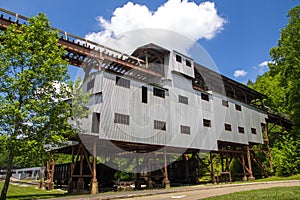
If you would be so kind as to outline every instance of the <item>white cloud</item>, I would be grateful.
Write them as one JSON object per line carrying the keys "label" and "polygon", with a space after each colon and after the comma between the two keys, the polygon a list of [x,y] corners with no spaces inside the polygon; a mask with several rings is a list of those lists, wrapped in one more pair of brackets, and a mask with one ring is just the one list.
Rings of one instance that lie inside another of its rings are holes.
{"label": "white cloud", "polygon": [[247,72],[244,70],[235,70],[234,72],[234,76],[235,78],[242,77],[247,75]]}
{"label": "white cloud", "polygon": [[260,75],[268,71],[269,69],[268,63],[269,65],[269,63],[273,63],[273,61],[265,61],[261,62],[260,64],[258,64],[257,68],[256,66],[252,67],[256,70],[259,70],[259,73]]}
{"label": "white cloud", "polygon": [[[169,0],[159,7],[156,11],[152,11],[144,5],[136,4],[129,2],[121,7],[115,9],[110,20],[100,16],[97,18],[103,31],[97,32],[93,32],[86,35],[86,39],[100,43],[122,51],[129,51],[139,46],[149,43],[155,43],[169,49],[175,49],[184,53],[199,39],[213,39],[218,32],[222,31],[226,20],[219,16],[215,7],[215,4],[211,2],[203,2],[198,5],[193,2],[188,2],[188,0]],[[178,35],[181,35],[181,38],[186,37],[186,39],[178,40]]]}
{"label": "white cloud", "polygon": [[270,63],[270,61],[265,61],[261,62],[258,66],[264,68],[264,67],[268,67],[268,63]]}

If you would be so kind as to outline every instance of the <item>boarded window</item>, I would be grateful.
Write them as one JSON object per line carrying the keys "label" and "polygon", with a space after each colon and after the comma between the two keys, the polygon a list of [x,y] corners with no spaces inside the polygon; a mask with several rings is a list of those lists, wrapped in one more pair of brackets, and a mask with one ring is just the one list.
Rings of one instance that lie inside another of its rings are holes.
{"label": "boarded window", "polygon": [[157,88],[153,88],[153,95],[156,96],[163,98],[165,98],[165,90],[164,90]]}
{"label": "boarded window", "polygon": [[232,131],[231,124],[225,124],[225,130],[228,131]]}
{"label": "boarded window", "polygon": [[143,86],[142,87],[142,103],[147,103],[147,87]]}
{"label": "boarded window", "polygon": [[176,56],[176,61],[180,63],[182,62],[182,60],[181,56],[177,55]]}
{"label": "boarded window", "polygon": [[130,80],[126,79],[116,76],[116,85],[127,88],[130,88]]}
{"label": "boarded window", "polygon": [[87,83],[87,91],[89,91],[92,87],[93,89],[94,85],[95,79],[93,79]]}
{"label": "boarded window", "polygon": [[222,105],[226,107],[229,107],[229,105],[228,101],[224,100],[222,100]]}
{"label": "boarded window", "polygon": [[236,110],[241,111],[241,106],[236,104],[235,107]]}
{"label": "boarded window", "polygon": [[93,112],[92,119],[92,125],[91,132],[94,133],[99,133],[100,119],[100,113]]}
{"label": "boarded window", "polygon": [[166,122],[155,120],[154,121],[154,129],[161,130],[162,130],[166,131]]}
{"label": "boarded window", "polygon": [[255,128],[251,128],[251,133],[253,134],[257,134],[256,129]]}
{"label": "boarded window", "polygon": [[209,101],[209,95],[205,94],[206,93],[201,93],[201,99],[207,101]]}
{"label": "boarded window", "polygon": [[191,61],[190,60],[186,60],[186,66],[191,67],[192,65],[191,66]]}
{"label": "boarded window", "polygon": [[187,104],[188,106],[188,97],[183,96],[179,95],[178,98],[179,96],[179,103]]}
{"label": "boarded window", "polygon": [[244,132],[244,127],[238,127],[238,132],[240,133],[244,133],[245,131]]}
{"label": "boarded window", "polygon": [[206,127],[211,127],[211,120],[205,119],[203,119],[203,126]]}
{"label": "boarded window", "polygon": [[181,131],[181,134],[190,134],[190,127],[188,126],[181,125],[180,127]]}
{"label": "boarded window", "polygon": [[117,123],[122,124],[129,125],[129,115],[119,114],[120,113],[115,113],[115,118],[114,122]]}

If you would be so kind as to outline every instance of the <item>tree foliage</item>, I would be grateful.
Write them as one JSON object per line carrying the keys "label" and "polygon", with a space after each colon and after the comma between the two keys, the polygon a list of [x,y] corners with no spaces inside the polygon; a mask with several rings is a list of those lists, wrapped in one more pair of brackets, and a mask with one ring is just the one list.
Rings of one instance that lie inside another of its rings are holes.
{"label": "tree foliage", "polygon": [[28,20],[28,24],[24,24],[20,26],[13,24],[0,33],[0,94],[0,135],[2,139],[5,138],[5,149],[8,153],[7,164],[8,169],[6,182],[2,190],[1,199],[5,199],[12,167],[15,161],[29,164],[36,159],[42,159],[45,154],[44,144],[51,144],[60,143],[77,132],[75,127],[67,122],[72,112],[71,105],[64,100],[71,97],[72,87],[67,73],[68,67],[68,61],[64,58],[65,50],[58,45],[58,33],[52,29],[48,20],[44,14],[40,14],[36,17],[33,17]]}
{"label": "tree foliage", "polygon": [[296,6],[288,12],[289,21],[285,28],[281,29],[281,34],[277,45],[270,50],[270,54],[272,61],[269,65],[270,70],[261,76],[257,78],[256,82],[253,84],[253,88],[269,97],[265,102],[266,105],[279,113],[287,115],[292,121],[294,126],[292,131],[287,131],[275,126],[275,128],[270,131],[271,150],[273,158],[274,166],[278,175],[288,175],[295,174],[300,172],[300,141],[299,143],[300,135],[300,57],[300,6]]}

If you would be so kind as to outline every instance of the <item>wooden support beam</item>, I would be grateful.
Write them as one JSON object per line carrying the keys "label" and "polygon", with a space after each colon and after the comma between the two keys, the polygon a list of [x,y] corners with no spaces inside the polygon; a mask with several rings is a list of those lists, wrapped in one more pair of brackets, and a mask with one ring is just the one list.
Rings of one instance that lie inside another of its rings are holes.
{"label": "wooden support beam", "polygon": [[96,147],[96,141],[94,141],[93,148],[93,167],[92,174],[93,176],[91,184],[91,189],[90,193],[93,194],[97,194],[99,192],[98,187],[99,186],[98,183],[96,175],[96,170],[97,164],[96,166],[97,162],[96,164],[97,160],[97,152],[96,154],[97,150],[96,152],[97,145]]}
{"label": "wooden support beam", "polygon": [[86,160],[91,173],[93,173],[93,169],[90,161],[89,156],[84,146],[82,144],[82,149],[84,156],[84,157]]}
{"label": "wooden support beam", "polygon": [[151,164],[150,160],[151,156],[150,158],[151,155],[149,153],[147,161],[148,163],[148,170],[147,185],[148,190],[149,189],[153,189],[153,183],[151,177]]}
{"label": "wooden support beam", "polygon": [[203,161],[199,156],[198,154],[195,154],[197,158],[204,167],[209,171],[210,171],[209,167],[210,166],[205,163]]}
{"label": "wooden support beam", "polygon": [[214,173],[213,160],[213,156],[211,151],[210,153],[210,162],[211,168],[210,172],[212,181],[214,183],[216,183],[216,181]]}
{"label": "wooden support beam", "polygon": [[254,161],[261,170],[264,176],[267,177],[268,177],[268,174],[263,166],[257,157],[254,151],[251,151],[253,161]]}
{"label": "wooden support beam", "polygon": [[249,176],[249,180],[254,180],[255,178],[253,175],[251,161],[250,149],[248,145],[247,148],[247,156],[248,162]]}
{"label": "wooden support beam", "polygon": [[243,154],[241,155],[242,159],[242,164],[243,172],[243,176],[242,180],[245,181],[247,181],[246,170],[245,159]]}
{"label": "wooden support beam", "polygon": [[223,153],[220,153],[221,165],[221,169],[223,173],[224,171],[224,160]]}
{"label": "wooden support beam", "polygon": [[266,119],[265,130],[265,135],[267,142],[267,155],[269,159],[270,172],[272,173],[274,172],[273,170],[272,157],[270,151],[270,144],[268,135],[269,135],[268,121]]}
{"label": "wooden support beam", "polygon": [[228,154],[227,152],[225,156],[226,162],[226,166],[225,171],[229,172],[229,161]]}
{"label": "wooden support beam", "polygon": [[166,190],[168,188],[170,188],[170,182],[168,178],[167,162],[167,161],[166,146],[164,149],[164,182]]}

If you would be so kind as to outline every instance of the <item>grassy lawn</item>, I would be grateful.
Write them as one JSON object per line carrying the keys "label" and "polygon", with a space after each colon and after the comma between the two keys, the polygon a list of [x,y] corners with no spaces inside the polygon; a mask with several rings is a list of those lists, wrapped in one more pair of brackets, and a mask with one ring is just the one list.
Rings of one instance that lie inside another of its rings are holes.
{"label": "grassy lawn", "polygon": [[273,181],[277,181],[292,180],[300,180],[300,174],[296,175],[295,175],[287,177],[279,177],[275,176],[266,178],[260,179],[255,180],[255,182],[262,182]]}
{"label": "grassy lawn", "polygon": [[[300,187],[281,187],[279,188],[275,188],[259,190],[255,190],[251,191],[235,193],[227,195],[211,198],[208,200],[230,200],[234,199],[253,200],[259,199],[266,200],[293,199],[300,200]],[[69,196],[65,191],[57,190],[47,191],[43,189],[37,189],[37,186],[25,186],[10,184],[7,199],[11,200],[14,199],[22,200],[39,199],[45,199],[64,196]],[[295,176],[285,177],[273,177],[251,181],[252,182],[256,182],[292,180],[300,180],[300,174]],[[0,191],[2,190],[3,184],[3,180],[0,184]],[[244,183],[246,182],[241,182]]]}
{"label": "grassy lawn", "polygon": [[231,200],[235,199],[250,200],[300,200],[300,187],[276,187],[274,188],[265,189],[259,190],[254,190],[250,191],[238,192],[226,195],[214,197],[207,198],[206,200]]}
{"label": "grassy lawn", "polygon": [[[43,198],[44,199],[50,198],[63,196],[65,193],[65,191],[57,190],[47,191],[43,189],[37,189],[37,186],[22,186],[18,185],[10,184],[8,192],[7,199],[11,200],[15,199],[22,200],[39,199]],[[2,190],[3,184],[3,182],[0,182],[0,190]]]}

